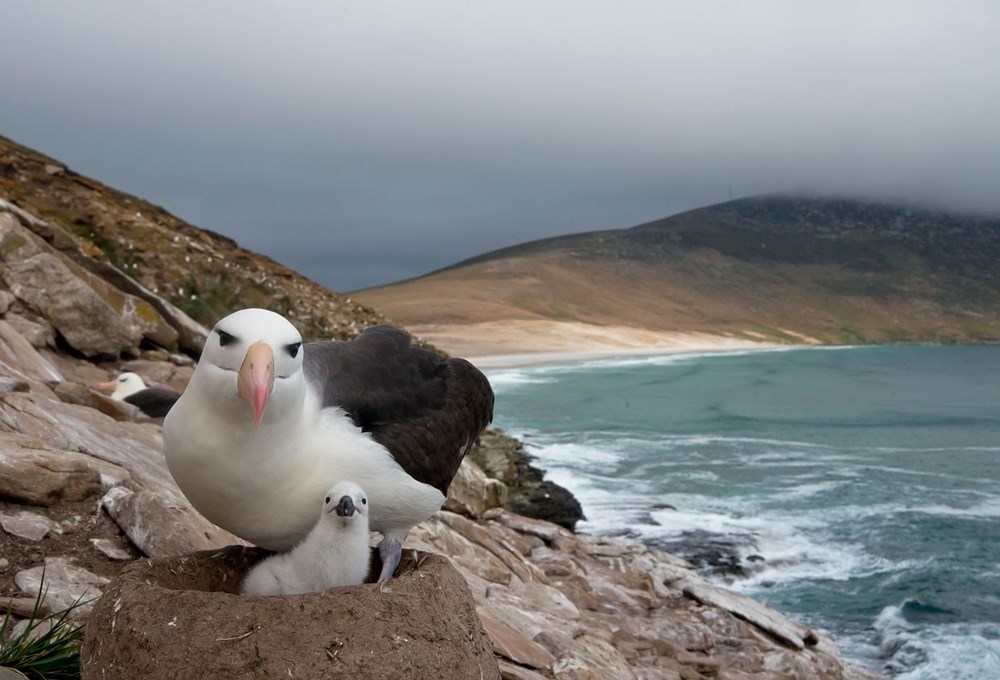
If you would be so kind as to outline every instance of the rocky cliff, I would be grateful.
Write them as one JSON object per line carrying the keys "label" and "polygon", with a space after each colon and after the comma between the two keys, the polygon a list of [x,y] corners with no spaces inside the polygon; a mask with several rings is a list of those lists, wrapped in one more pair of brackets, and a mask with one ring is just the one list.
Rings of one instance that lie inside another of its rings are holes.
{"label": "rocky cliff", "polygon": [[[159,383],[181,389],[192,371],[192,357],[206,331],[178,303],[157,293],[161,278],[142,280],[124,272],[126,260],[90,256],[87,239],[25,209],[8,202],[0,204],[0,482],[0,594],[18,618],[26,615],[41,587],[43,567],[48,590],[43,607],[50,612],[107,588],[124,566],[144,557],[169,557],[239,543],[193,511],[171,480],[163,462],[160,423],[141,418],[132,407],[94,392],[89,386],[113,370],[136,369]],[[689,565],[667,554],[625,541],[576,535],[557,524],[525,517],[500,508],[512,495],[504,482],[489,478],[470,460],[463,466],[444,509],[412,532],[408,547],[447,556],[469,587],[467,591],[455,589],[449,597],[468,598],[486,634],[503,678],[862,678],[867,672],[843,663],[833,643],[765,606],[707,583]],[[317,292],[313,303],[295,308],[316,330],[349,333],[358,320],[337,314],[351,303],[330,294],[328,302]],[[261,642],[244,634],[219,637],[246,655],[262,654]],[[393,646],[407,621],[386,613],[378,629]],[[226,242],[178,228],[179,241],[215,247]],[[162,257],[165,265],[191,256],[186,246],[171,255],[145,250],[143,262]],[[502,479],[512,479],[487,451],[475,455]],[[384,676],[393,676],[393,655],[371,661]],[[169,233],[155,218],[133,228]],[[332,657],[357,658],[361,650],[344,646]],[[64,190],[67,171],[59,166],[50,172]],[[113,223],[123,215],[110,212],[93,220]],[[232,244],[220,266],[241,252]],[[75,611],[80,618],[94,611],[92,603]]]}

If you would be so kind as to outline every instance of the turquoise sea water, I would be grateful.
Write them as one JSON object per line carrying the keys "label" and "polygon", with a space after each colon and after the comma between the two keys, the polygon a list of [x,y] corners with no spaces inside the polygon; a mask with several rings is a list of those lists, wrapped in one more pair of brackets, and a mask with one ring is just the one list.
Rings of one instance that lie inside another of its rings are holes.
{"label": "turquoise sea water", "polygon": [[711,578],[764,601],[810,625],[828,632],[852,661],[907,679],[1000,677],[1000,346],[898,346],[890,347],[810,349],[615,360],[488,372],[497,394],[496,424],[524,440],[549,478],[567,487],[579,498],[589,519],[579,527],[583,532],[625,535],[668,549],[701,565]]}

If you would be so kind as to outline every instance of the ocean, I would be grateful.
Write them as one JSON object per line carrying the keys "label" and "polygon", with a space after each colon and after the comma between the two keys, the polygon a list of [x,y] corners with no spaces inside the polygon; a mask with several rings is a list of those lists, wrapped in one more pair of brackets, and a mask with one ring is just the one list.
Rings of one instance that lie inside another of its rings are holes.
{"label": "ocean", "polygon": [[690,559],[713,581],[752,596],[833,637],[849,660],[906,680],[1000,678],[1000,346],[881,346],[849,348],[816,348],[632,358],[487,372],[497,394],[495,425],[522,439],[547,477],[574,492],[588,519],[577,527],[584,533],[627,536]]}

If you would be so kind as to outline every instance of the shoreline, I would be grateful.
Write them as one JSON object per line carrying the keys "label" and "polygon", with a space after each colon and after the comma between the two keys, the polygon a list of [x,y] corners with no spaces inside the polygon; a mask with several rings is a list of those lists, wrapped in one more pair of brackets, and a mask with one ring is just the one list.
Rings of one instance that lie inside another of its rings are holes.
{"label": "shoreline", "polygon": [[789,345],[760,343],[753,346],[744,345],[729,347],[707,346],[695,346],[685,347],[667,346],[642,349],[620,348],[585,349],[569,351],[545,351],[462,357],[481,370],[512,369],[573,364],[605,359],[610,360],[679,355],[727,353],[745,351],[749,352],[799,349],[809,345]]}
{"label": "shoreline", "polygon": [[429,324],[410,327],[412,333],[454,356],[464,358],[482,370],[584,362],[591,360],[737,351],[757,351],[808,347],[818,343],[780,343],[707,333],[659,331],[621,326],[598,326],[584,323],[543,320],[509,320],[474,324]]}

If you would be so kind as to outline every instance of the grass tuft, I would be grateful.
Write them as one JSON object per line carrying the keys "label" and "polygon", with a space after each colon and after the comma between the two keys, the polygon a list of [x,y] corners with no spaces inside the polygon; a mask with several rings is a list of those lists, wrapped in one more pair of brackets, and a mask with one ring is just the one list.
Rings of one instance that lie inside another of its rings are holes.
{"label": "grass tuft", "polygon": [[44,574],[43,570],[42,585],[33,607],[28,626],[20,634],[8,636],[13,624],[12,612],[9,604],[0,628],[0,668],[9,668],[18,671],[31,680],[78,680],[81,676],[80,653],[83,631],[83,625],[70,619],[71,614],[85,602],[79,599],[68,607],[45,617],[41,616],[41,605],[47,591],[44,585]]}

